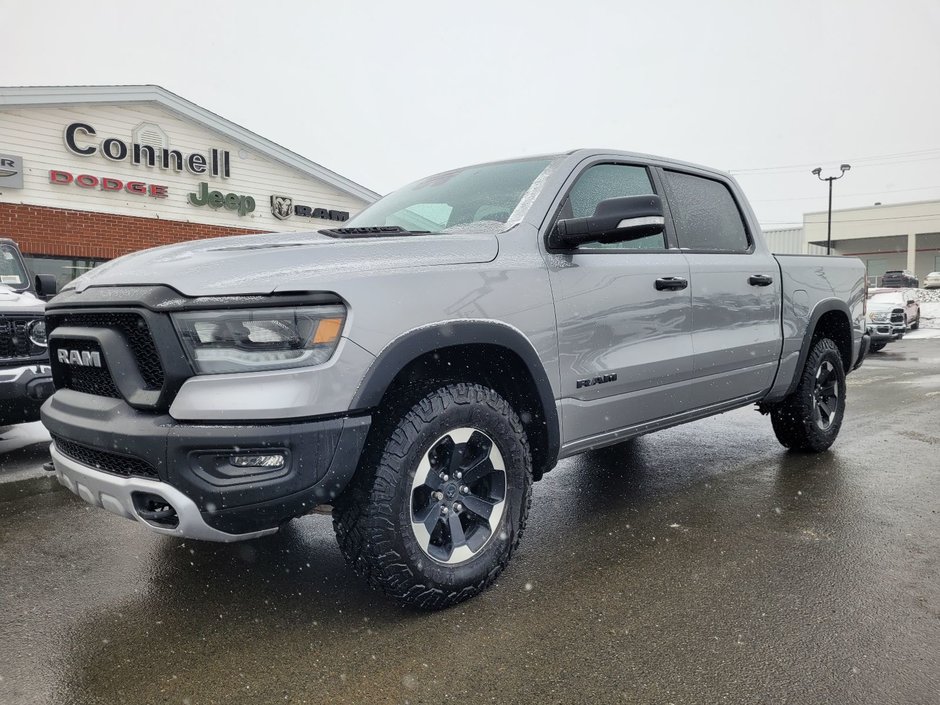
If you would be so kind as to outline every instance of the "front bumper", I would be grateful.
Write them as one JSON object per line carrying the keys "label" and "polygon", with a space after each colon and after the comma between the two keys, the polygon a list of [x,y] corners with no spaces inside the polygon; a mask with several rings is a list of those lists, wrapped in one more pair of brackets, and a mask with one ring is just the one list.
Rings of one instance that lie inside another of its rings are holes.
{"label": "front bumper", "polygon": [[38,420],[40,416],[40,408],[45,400],[52,395],[54,389],[50,366],[46,364],[34,364],[9,368],[0,368],[0,426]]}
{"label": "front bumper", "polygon": [[[54,444],[50,449],[58,482],[89,504],[100,507],[125,518],[138,521],[158,533],[208,541],[229,542],[254,538],[277,532],[277,527],[241,534],[233,534],[216,529],[205,522],[197,505],[187,496],[166,483],[134,477],[122,477],[106,473],[81,464],[59,453]],[[145,519],[138,510],[135,495],[161,496],[175,511],[178,519],[175,528]]]}
{"label": "front bumper", "polygon": [[[60,389],[42,408],[42,421],[53,436],[53,460],[60,482],[88,502],[135,519],[159,532],[205,540],[228,541],[269,534],[289,519],[307,513],[317,504],[331,502],[345,487],[355,471],[370,423],[369,416],[248,425],[179,423],[168,415],[137,411],[121,400]],[[283,454],[284,467],[269,469],[237,469],[230,464],[233,454]],[[167,526],[166,520],[154,521],[140,507],[141,494],[162,499],[179,517],[177,526]]]}
{"label": "front bumper", "polygon": [[904,334],[904,330],[903,326],[899,327],[888,323],[873,323],[868,328],[868,333],[872,341],[876,342],[887,341],[893,341],[901,339]]}

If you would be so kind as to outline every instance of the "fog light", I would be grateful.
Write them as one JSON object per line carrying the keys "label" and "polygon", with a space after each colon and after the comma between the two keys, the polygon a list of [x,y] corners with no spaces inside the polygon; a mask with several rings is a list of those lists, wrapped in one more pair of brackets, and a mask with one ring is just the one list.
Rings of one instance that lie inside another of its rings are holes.
{"label": "fog light", "polygon": [[275,469],[283,467],[285,463],[285,456],[282,454],[270,454],[266,455],[256,454],[250,455],[232,455],[229,460],[232,466],[242,468],[262,468]]}

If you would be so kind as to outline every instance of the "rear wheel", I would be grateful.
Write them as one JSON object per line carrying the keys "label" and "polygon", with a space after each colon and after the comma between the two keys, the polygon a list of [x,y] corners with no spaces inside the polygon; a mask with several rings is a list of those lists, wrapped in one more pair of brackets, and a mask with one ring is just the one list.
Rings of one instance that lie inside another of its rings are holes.
{"label": "rear wheel", "polygon": [[841,355],[835,343],[827,338],[820,338],[814,344],[806,361],[797,389],[771,411],[771,420],[776,437],[785,447],[797,450],[820,452],[830,447],[839,433],[844,413],[846,396],[845,377]]}
{"label": "rear wheel", "polygon": [[477,385],[457,384],[434,390],[376,434],[373,451],[365,455],[352,486],[335,502],[334,525],[342,552],[354,570],[392,598],[411,605],[432,609],[447,607],[474,596],[490,585],[506,566],[524,531],[530,500],[532,473],[528,442],[518,415],[496,391]]}

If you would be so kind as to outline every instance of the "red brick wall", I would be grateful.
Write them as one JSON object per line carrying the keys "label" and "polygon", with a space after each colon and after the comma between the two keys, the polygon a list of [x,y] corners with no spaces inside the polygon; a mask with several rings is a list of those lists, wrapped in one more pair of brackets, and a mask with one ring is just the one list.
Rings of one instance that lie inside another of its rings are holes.
{"label": "red brick wall", "polygon": [[0,237],[8,237],[17,242],[24,253],[34,255],[55,255],[69,257],[112,258],[141,249],[189,240],[210,238],[233,234],[261,233],[266,231],[216,226],[148,218],[124,216],[36,206],[0,203]]}

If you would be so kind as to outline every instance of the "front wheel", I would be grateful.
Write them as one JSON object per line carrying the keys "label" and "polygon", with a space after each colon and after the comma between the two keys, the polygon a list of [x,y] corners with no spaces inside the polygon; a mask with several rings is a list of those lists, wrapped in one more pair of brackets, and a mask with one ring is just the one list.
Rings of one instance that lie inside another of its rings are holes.
{"label": "front wheel", "polygon": [[919,313],[914,323],[911,326],[911,330],[915,330],[919,329],[920,319],[920,315]]}
{"label": "front wheel", "polygon": [[771,420],[776,437],[781,444],[790,449],[817,452],[828,449],[837,438],[844,415],[846,394],[845,375],[840,352],[834,342],[826,337],[815,341],[807,359],[797,389],[771,411]]}
{"label": "front wheel", "polygon": [[870,352],[874,353],[879,351],[883,349],[887,345],[887,341],[883,341],[875,342],[874,341],[870,343]]}
{"label": "front wheel", "polygon": [[334,523],[339,545],[348,563],[371,584],[399,602],[435,610],[455,604],[480,593],[495,580],[507,564],[523,533],[529,508],[532,477],[531,459],[526,435],[518,415],[498,393],[480,385],[454,384],[435,390],[375,433],[374,446],[364,457],[351,487],[335,501]]}

